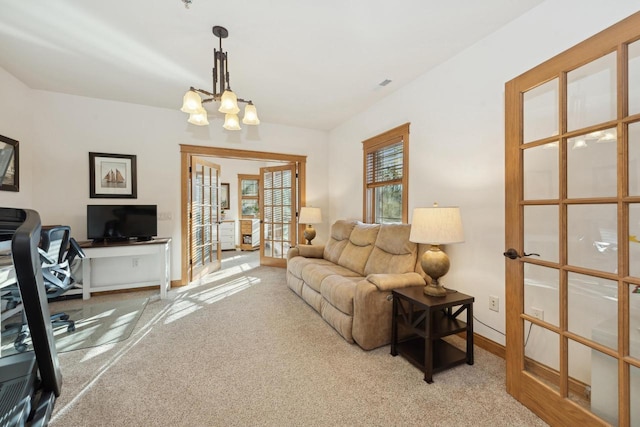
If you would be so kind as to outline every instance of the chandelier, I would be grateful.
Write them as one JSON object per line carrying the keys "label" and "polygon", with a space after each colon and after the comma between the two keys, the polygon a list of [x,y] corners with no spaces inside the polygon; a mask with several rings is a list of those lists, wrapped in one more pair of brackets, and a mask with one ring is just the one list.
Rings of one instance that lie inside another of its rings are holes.
{"label": "chandelier", "polygon": [[[238,114],[240,110],[237,102],[246,103],[242,123],[249,125],[258,125],[260,122],[257,115],[257,111],[251,100],[245,100],[237,97],[235,93],[230,89],[227,53],[222,50],[222,39],[228,36],[227,28],[215,25],[212,29],[213,34],[219,38],[220,51],[214,49],[213,86],[213,93],[202,89],[191,87],[184,96],[181,111],[189,114],[188,122],[200,126],[208,125],[207,112],[201,104],[214,101],[221,103],[218,111],[225,114],[224,128],[228,130],[240,130]],[[205,99],[201,98],[200,94],[204,95]]]}

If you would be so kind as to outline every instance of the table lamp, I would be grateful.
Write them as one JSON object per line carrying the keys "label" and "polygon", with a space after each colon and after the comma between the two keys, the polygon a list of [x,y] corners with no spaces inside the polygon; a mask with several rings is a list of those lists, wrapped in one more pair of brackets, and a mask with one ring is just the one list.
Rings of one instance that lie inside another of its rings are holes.
{"label": "table lamp", "polygon": [[303,233],[304,237],[307,241],[307,244],[310,245],[312,240],[316,237],[316,231],[311,224],[317,224],[322,222],[321,212],[321,208],[307,207],[302,207],[300,213],[299,222],[307,225]]}
{"label": "table lamp", "polygon": [[432,246],[421,256],[421,265],[424,271],[432,280],[424,289],[424,293],[430,296],[441,297],[446,295],[446,289],[439,283],[439,279],[448,272],[450,265],[449,257],[440,249],[439,245],[444,244],[459,243],[464,241],[460,212],[458,207],[439,207],[436,202],[432,208],[414,208],[409,240],[416,243],[430,244]]}

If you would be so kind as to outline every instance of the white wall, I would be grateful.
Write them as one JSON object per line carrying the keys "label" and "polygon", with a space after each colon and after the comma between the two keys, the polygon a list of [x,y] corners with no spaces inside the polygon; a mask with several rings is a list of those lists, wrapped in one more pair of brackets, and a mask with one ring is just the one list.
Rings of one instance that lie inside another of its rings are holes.
{"label": "white wall", "polygon": [[30,98],[31,90],[0,67],[0,134],[18,141],[19,153],[19,192],[0,191],[0,207],[15,207],[32,208],[32,197],[31,190],[33,185],[32,174],[32,164],[23,160],[33,157],[34,147],[26,141],[32,140],[33,127],[28,124],[33,121],[33,114],[28,103],[23,101]]}
{"label": "white wall", "polygon": [[[329,140],[329,187],[332,191],[328,222],[341,218],[362,218],[362,141],[403,123],[410,122],[409,208],[431,206],[435,200],[441,205],[460,205],[466,242],[445,248],[451,259],[451,270],[443,279],[444,285],[475,296],[474,312],[477,318],[500,331],[505,332],[504,222],[504,84],[518,75],[639,10],[640,3],[623,0],[591,0],[587,2],[576,0],[549,0],[466,50],[449,61],[432,70],[332,131]],[[476,332],[499,343],[505,344],[504,336],[476,322]],[[489,296],[499,296],[501,305],[499,314],[488,310]]]}
{"label": "white wall", "polygon": [[[327,132],[263,123],[257,127],[246,126],[240,133],[222,130],[222,120],[211,120],[210,127],[197,127],[186,123],[187,116],[177,108],[173,110],[31,90],[0,68],[0,82],[3,94],[0,98],[0,133],[21,141],[20,164],[21,191],[15,194],[1,192],[0,206],[30,207],[39,211],[43,224],[67,224],[71,226],[73,236],[79,240],[86,239],[86,204],[117,203],[157,204],[159,213],[171,213],[171,220],[158,221],[159,236],[172,236],[172,280],[181,278],[180,247],[181,208],[180,203],[180,144],[190,144],[301,155],[307,155],[307,194],[328,206],[328,194],[325,174],[327,169]],[[138,172],[138,199],[89,199],[89,152],[98,152],[136,155]]]}

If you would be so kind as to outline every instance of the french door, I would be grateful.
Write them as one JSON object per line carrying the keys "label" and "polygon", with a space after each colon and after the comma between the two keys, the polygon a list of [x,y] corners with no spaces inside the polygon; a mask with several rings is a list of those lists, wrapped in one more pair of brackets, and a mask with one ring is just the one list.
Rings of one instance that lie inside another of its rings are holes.
{"label": "french door", "polygon": [[[293,165],[288,170],[296,172],[292,175],[292,193],[291,206],[296,207],[304,204],[306,199],[306,156],[287,154],[232,149],[198,145],[190,145],[180,144],[181,182],[181,275],[180,286],[188,285],[191,272],[191,257],[192,235],[190,214],[192,170],[191,166],[193,157],[222,158],[252,160],[268,162],[280,162]],[[263,256],[260,262],[273,263],[286,267],[286,254],[280,253],[278,258]],[[294,234],[292,239],[299,239],[303,244],[302,233],[305,225],[299,224],[293,230]],[[283,240],[275,240],[270,244],[281,243],[282,248],[288,247]],[[261,218],[264,222],[262,205],[260,205]],[[262,191],[259,200],[263,200]],[[215,255],[220,259],[220,253]],[[264,252],[263,246],[260,253]]]}
{"label": "french door", "polygon": [[220,269],[221,247],[219,240],[219,217],[220,209],[219,205],[220,171],[220,166],[201,157],[191,155],[190,174],[189,224],[189,283],[213,271]]}
{"label": "french door", "polygon": [[260,211],[262,226],[262,232],[260,250],[260,257],[261,265],[265,265],[285,267],[287,252],[290,247],[294,245],[297,240],[296,214],[297,210],[297,188],[296,163],[292,163],[282,166],[260,168],[261,179],[260,188]]}
{"label": "french door", "polygon": [[640,249],[640,12],[630,17],[507,83],[506,89],[506,249],[506,259],[507,391],[552,425],[640,425]]}

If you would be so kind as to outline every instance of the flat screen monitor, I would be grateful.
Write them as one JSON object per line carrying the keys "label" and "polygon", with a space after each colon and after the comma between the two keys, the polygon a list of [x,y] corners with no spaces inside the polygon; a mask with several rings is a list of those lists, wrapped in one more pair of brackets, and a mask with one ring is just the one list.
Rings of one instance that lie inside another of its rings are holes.
{"label": "flat screen monitor", "polygon": [[157,235],[157,205],[126,205],[87,205],[87,238],[96,241],[114,241],[135,239],[141,241],[150,240]]}

